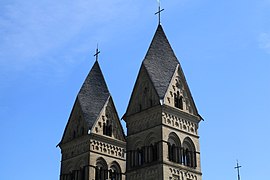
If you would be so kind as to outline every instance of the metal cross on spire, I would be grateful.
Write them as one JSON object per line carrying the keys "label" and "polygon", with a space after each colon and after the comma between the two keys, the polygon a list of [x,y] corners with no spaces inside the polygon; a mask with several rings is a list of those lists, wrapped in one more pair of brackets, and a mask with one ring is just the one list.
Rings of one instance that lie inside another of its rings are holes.
{"label": "metal cross on spire", "polygon": [[99,48],[98,50],[98,45],[97,43],[96,53],[93,55],[96,57],[96,61],[98,61],[98,56],[100,53]]}
{"label": "metal cross on spire", "polygon": [[238,180],[240,180],[240,168],[243,166],[239,166],[238,159],[237,162],[237,166],[234,168],[237,169],[238,176]]}
{"label": "metal cross on spire", "polygon": [[158,0],[159,6],[158,7],[158,11],[154,14],[157,15],[158,13],[158,23],[161,24],[161,12],[165,10],[163,9],[161,9],[160,2],[160,0]]}

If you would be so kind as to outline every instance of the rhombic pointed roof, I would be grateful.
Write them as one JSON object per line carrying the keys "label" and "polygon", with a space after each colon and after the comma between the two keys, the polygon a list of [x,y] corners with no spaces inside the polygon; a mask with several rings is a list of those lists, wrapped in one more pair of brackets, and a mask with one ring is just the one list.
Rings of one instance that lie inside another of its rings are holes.
{"label": "rhombic pointed roof", "polygon": [[143,63],[156,90],[160,99],[163,99],[165,95],[167,89],[172,78],[176,68],[179,63],[173,51],[165,34],[161,25],[158,25],[158,27],[146,55],[143,61]]}
{"label": "rhombic pointed roof", "polygon": [[88,75],[85,80],[79,92],[77,97],[82,109],[83,115],[83,116],[89,127],[90,130],[92,127],[99,115],[106,102],[110,96],[109,90],[108,89],[103,75],[99,66],[98,61],[96,61]]}

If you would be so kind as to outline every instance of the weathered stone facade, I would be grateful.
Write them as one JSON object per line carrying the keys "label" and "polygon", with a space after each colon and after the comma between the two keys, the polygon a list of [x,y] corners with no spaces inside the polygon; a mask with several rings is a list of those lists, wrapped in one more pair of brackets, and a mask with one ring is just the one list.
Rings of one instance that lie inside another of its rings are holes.
{"label": "weathered stone facade", "polygon": [[84,83],[77,97],[62,139],[59,145],[61,149],[62,156],[60,180],[103,180],[107,179],[118,180],[164,180],[202,180],[200,157],[200,149],[198,129],[201,116],[199,115],[190,91],[180,64],[175,55],[160,24],[159,25],[146,55],[143,61],[133,90],[127,110],[123,118],[126,122],[127,128],[127,135],[125,136],[112,99],[105,82],[97,61],[95,63]]}

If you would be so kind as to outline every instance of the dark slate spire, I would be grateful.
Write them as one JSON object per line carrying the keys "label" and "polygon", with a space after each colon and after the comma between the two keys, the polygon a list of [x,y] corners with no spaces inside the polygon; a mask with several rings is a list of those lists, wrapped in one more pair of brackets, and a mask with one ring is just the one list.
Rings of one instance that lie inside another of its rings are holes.
{"label": "dark slate spire", "polygon": [[81,106],[82,111],[83,113],[83,117],[87,123],[89,127],[90,130],[97,119],[100,113],[106,102],[110,96],[110,94],[106,84],[98,62],[99,61],[96,61],[93,66],[91,70],[85,80],[78,94],[77,98]]}
{"label": "dark slate spire", "polygon": [[177,66],[179,63],[170,45],[161,25],[158,25],[158,27],[155,34],[147,53],[144,59],[143,64],[145,67],[149,75],[150,79],[151,79],[160,99],[163,99],[165,95],[167,89],[175,71]]}

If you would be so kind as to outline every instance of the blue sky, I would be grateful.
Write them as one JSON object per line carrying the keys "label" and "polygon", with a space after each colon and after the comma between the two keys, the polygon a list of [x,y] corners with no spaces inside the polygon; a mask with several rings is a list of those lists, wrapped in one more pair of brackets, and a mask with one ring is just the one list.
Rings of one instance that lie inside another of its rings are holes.
{"label": "blue sky", "polygon": [[[57,1],[45,0],[36,1],[2,0],[0,6],[0,102],[1,125],[0,138],[1,143],[0,154],[0,177],[4,180],[27,179],[39,180],[58,179],[60,166],[60,150],[56,146],[60,140],[77,94],[94,61],[93,55],[98,42],[101,52],[99,61],[120,117],[124,114],[140,66],[157,26],[157,19],[154,15],[157,9],[157,0],[148,1],[116,0],[112,1],[100,0]],[[182,66],[198,109],[205,121],[200,124],[201,160],[204,180],[220,180],[237,179],[235,168],[237,158],[240,162],[242,179],[249,180],[267,179],[267,171],[269,167],[270,152],[269,137],[270,119],[268,114],[270,109],[270,0],[228,0],[224,1],[208,0],[171,0],[162,2],[162,7],[166,9],[162,14],[162,26]]]}

